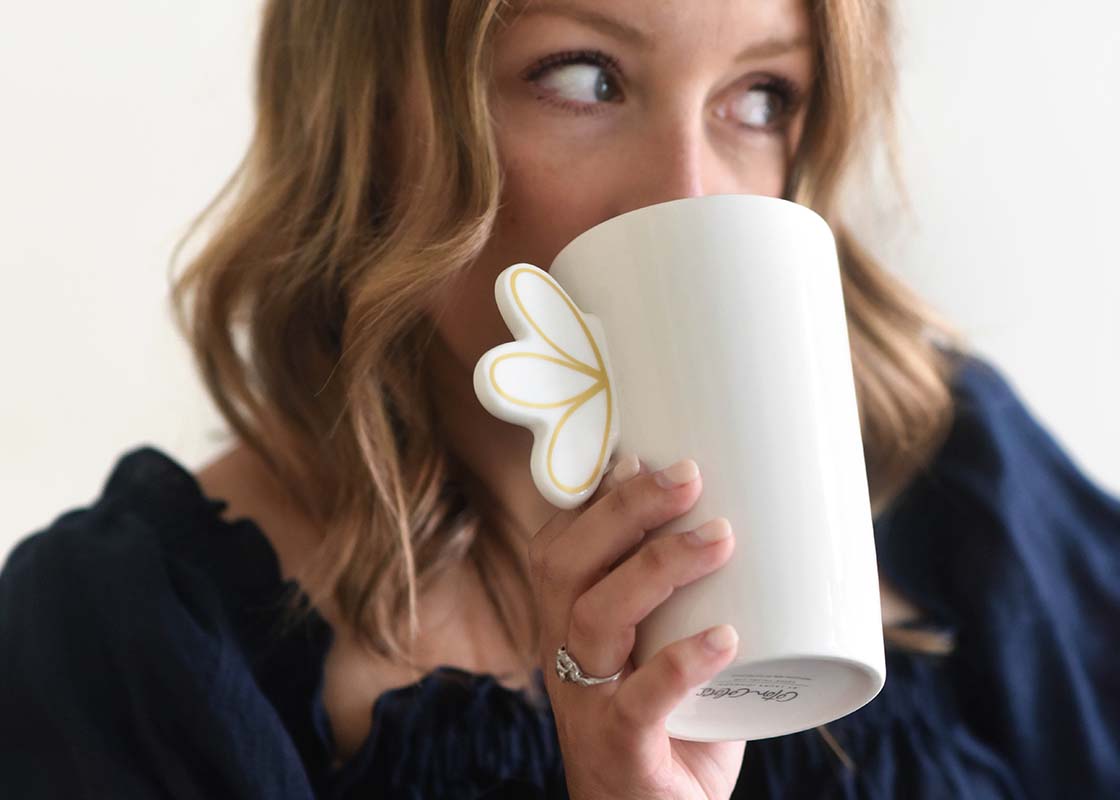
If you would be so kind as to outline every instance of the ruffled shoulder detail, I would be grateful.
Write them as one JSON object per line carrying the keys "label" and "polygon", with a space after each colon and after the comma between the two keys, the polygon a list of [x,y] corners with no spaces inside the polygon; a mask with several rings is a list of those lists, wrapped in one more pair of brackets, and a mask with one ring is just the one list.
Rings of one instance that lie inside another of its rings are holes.
{"label": "ruffled shoulder detail", "polygon": [[[517,797],[566,797],[561,759],[552,713],[546,701],[537,706],[525,691],[504,686],[493,675],[473,673],[444,664],[415,683],[384,692],[375,704],[371,736],[337,776],[339,795],[372,796],[390,786],[391,796],[422,798],[447,797],[465,798],[498,797],[515,790]],[[536,687],[545,698],[543,674],[539,668],[533,672]]]}
{"label": "ruffled shoulder detail", "polygon": [[[492,674],[473,673],[447,664],[436,668],[414,683],[386,691],[373,704],[371,732],[359,750],[342,766],[332,770],[334,743],[322,696],[323,670],[334,632],[294,580],[283,580],[274,549],[252,519],[227,520],[220,516],[227,503],[206,497],[192,474],[156,448],[142,447],[123,456],[108,482],[105,497],[123,498],[139,514],[149,514],[168,547],[212,581],[224,606],[230,639],[260,688],[272,702],[301,757],[317,797],[374,796],[391,788],[393,797],[481,797],[513,785],[533,796],[555,796],[564,779],[551,710],[546,702],[536,705],[527,691],[507,688]],[[297,625],[280,626],[281,608],[290,596],[308,612]],[[540,669],[533,674],[541,697],[546,697]]]}

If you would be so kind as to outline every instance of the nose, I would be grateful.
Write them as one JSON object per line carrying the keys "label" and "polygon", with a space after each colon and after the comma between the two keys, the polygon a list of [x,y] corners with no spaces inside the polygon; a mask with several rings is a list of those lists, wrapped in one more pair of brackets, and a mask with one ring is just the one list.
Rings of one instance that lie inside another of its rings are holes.
{"label": "nose", "polygon": [[646,206],[677,199],[735,191],[722,173],[722,165],[707,138],[700,113],[678,114],[645,133],[632,139],[634,151],[626,161],[629,166],[628,173],[623,175],[617,185],[619,194],[615,203],[615,215]]}

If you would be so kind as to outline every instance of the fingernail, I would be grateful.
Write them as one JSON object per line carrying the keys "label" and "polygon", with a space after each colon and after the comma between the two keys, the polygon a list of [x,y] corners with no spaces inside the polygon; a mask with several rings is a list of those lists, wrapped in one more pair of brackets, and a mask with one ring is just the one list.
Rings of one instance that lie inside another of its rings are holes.
{"label": "fingernail", "polygon": [[728,538],[732,533],[729,521],[721,517],[707,522],[695,529],[688,532],[688,536],[693,543],[700,545],[707,545]]}
{"label": "fingernail", "polygon": [[611,473],[612,482],[618,484],[629,480],[638,474],[640,468],[639,461],[636,455],[632,454],[628,454],[621,457],[614,467]]}
{"label": "fingernail", "polygon": [[724,624],[716,627],[708,631],[703,637],[703,642],[706,648],[714,652],[722,652],[731,648],[737,644],[739,636],[732,625]]}
{"label": "fingernail", "polygon": [[698,477],[699,471],[697,464],[692,459],[684,459],[655,473],[655,480],[658,486],[668,489],[688,483]]}

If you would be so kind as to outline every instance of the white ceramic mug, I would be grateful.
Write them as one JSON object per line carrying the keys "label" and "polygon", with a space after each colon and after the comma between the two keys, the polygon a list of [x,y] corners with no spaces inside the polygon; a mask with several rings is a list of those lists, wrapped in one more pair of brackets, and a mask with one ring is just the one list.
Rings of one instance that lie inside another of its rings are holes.
{"label": "white ceramic mug", "polygon": [[703,477],[703,494],[691,510],[646,538],[687,530],[717,516],[727,517],[736,536],[735,553],[719,570],[677,590],[638,625],[633,661],[639,667],[668,644],[720,623],[731,623],[740,635],[737,656],[717,677],[693,690],[665,721],[669,736],[697,741],[754,740],[806,730],[850,713],[876,697],[886,679],[878,577],[868,490],[835,240],[827,223],[811,209],[782,199],[751,195],[712,195],[662,202],[614,217],[580,234],[560,251],[547,273],[528,263],[506,268],[496,282],[496,301],[516,340],[487,351],[474,370],[476,395],[498,417],[531,428],[535,439],[530,469],[543,496],[559,507],[576,507],[594,491],[613,452],[634,453],[653,470],[689,456],[697,461]]}

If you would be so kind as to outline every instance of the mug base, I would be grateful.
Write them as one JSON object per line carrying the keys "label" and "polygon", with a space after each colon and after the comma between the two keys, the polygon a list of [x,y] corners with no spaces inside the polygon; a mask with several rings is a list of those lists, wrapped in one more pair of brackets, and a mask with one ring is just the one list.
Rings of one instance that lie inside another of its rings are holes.
{"label": "mug base", "polygon": [[665,721],[670,738],[706,742],[765,739],[803,731],[845,716],[871,701],[883,687],[886,677],[865,664],[846,658],[823,656],[797,656],[777,659],[742,661],[731,664],[708,682],[696,687],[685,701],[678,705]]}

